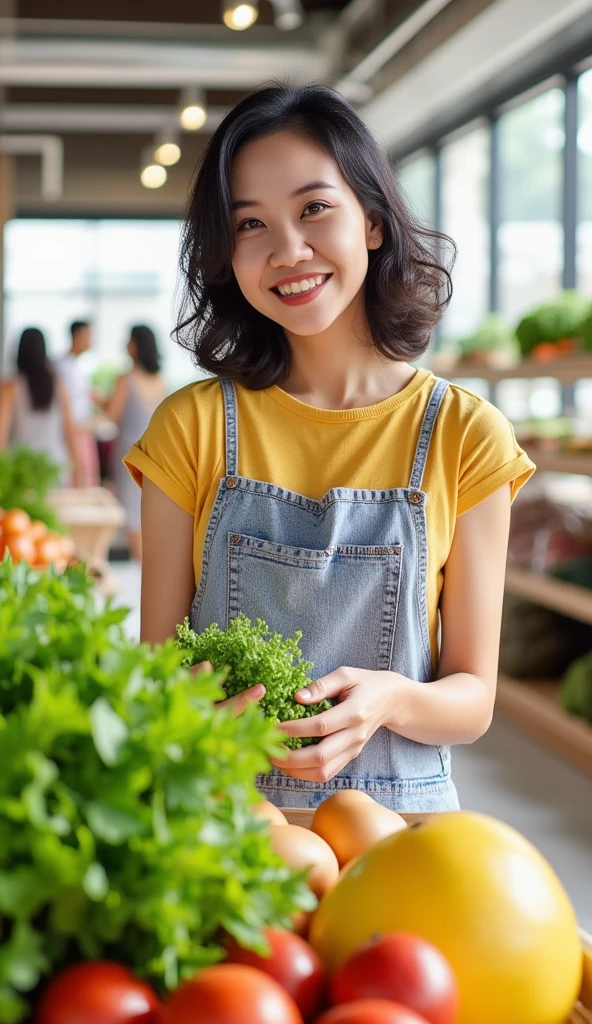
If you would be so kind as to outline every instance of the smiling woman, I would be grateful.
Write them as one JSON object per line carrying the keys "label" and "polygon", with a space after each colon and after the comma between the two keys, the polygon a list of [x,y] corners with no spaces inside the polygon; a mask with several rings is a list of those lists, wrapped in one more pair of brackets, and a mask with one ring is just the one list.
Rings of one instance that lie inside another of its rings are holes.
{"label": "smiling woman", "polygon": [[[185,297],[177,335],[202,368],[220,376],[189,386],[166,399],[125,461],[143,489],[142,638],[161,641],[188,615],[197,634],[215,622],[223,629],[241,613],[285,636],[302,631],[302,653],[317,675],[294,699],[307,706],[330,697],[335,705],[312,718],[283,723],[287,737],[321,741],[295,750],[258,783],[274,805],[311,807],[333,790],[365,790],[391,809],[423,812],[456,808],[458,801],[450,770],[450,743],[471,742],[488,728],[494,701],[510,501],[534,469],[504,418],[490,404],[406,362],[421,356],[450,297],[449,271],[439,255],[450,241],[416,225],[402,200],[387,161],[359,117],[341,97],[324,87],[271,88],[245,99],[215,132],[196,179],[189,207],[182,254]],[[264,679],[241,702],[263,700]]]}

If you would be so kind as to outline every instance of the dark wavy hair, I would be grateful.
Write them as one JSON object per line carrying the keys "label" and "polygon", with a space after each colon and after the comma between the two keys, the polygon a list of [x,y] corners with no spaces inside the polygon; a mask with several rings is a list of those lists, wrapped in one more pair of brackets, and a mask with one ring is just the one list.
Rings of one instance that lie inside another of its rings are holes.
{"label": "dark wavy hair", "polygon": [[130,338],[134,340],[136,344],[136,360],[148,374],[157,374],[160,369],[161,361],[154,333],[148,326],[142,325],[136,325],[131,328],[130,334]]}
{"label": "dark wavy hair", "polygon": [[182,298],[174,337],[180,345],[192,352],[196,364],[209,372],[234,378],[251,389],[262,389],[286,380],[291,364],[290,347],[282,327],[253,308],[241,293],[232,268],[234,238],[230,179],[232,162],[243,145],[268,134],[289,130],[304,134],[333,158],[367,214],[377,213],[382,221],[383,243],[379,250],[370,252],[365,289],[366,314],[374,345],[385,356],[394,360],[416,359],[427,349],[432,330],[449,303],[452,292],[450,272],[457,251],[451,239],[418,223],[408,208],[385,154],[354,109],[336,92],[320,84],[295,88],[274,84],[246,97],[226,116],[210,140],[194,181],[187,208],[181,246]]}
{"label": "dark wavy hair", "polygon": [[55,376],[47,358],[45,337],[39,328],[27,328],[22,332],[19,343],[17,357],[17,368],[20,375],[25,378],[30,396],[33,410],[46,410],[50,408],[54,397],[55,389]]}

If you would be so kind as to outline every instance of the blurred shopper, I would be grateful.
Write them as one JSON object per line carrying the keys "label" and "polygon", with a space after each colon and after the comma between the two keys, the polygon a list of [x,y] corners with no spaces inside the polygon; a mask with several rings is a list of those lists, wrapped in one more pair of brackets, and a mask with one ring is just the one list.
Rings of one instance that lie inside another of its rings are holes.
{"label": "blurred shopper", "polygon": [[68,390],[76,431],[77,443],[79,451],[80,477],[79,486],[98,486],[100,479],[97,443],[91,426],[92,402],[90,384],[80,362],[80,357],[91,348],[92,342],[91,324],[87,321],[75,321],[70,325],[71,345],[69,352],[56,362],[57,369],[61,379]]}
{"label": "blurred shopper", "polygon": [[27,328],[22,332],[18,350],[16,379],[0,383],[0,451],[8,446],[24,445],[36,451],[46,452],[49,458],[62,468],[61,485],[68,483],[70,478],[70,469],[75,482],[79,474],[79,462],[76,435],[68,392],[62,381],[57,378],[54,368],[47,357],[44,334],[38,328]]}
{"label": "blurred shopper", "polygon": [[166,385],[160,372],[160,358],[153,330],[144,325],[132,327],[127,345],[127,352],[133,362],[133,368],[118,379],[112,396],[104,405],[105,413],[119,426],[114,469],[114,481],[118,498],[126,508],[129,546],[133,557],[141,561],[141,549],[140,492],[122,463],[123,457],[146,429],[153,413],[166,395]]}

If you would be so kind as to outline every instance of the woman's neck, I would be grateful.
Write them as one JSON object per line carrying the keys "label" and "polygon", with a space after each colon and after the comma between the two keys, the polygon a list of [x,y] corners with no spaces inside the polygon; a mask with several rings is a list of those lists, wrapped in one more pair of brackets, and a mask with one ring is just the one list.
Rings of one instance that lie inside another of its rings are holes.
{"label": "woman's neck", "polygon": [[373,344],[365,316],[346,318],[347,312],[320,335],[306,336],[287,335],[293,356],[290,373],[282,388],[290,395],[305,403],[319,408],[340,410],[374,405],[396,394],[409,384],[417,371],[407,363],[389,360],[380,354]]}

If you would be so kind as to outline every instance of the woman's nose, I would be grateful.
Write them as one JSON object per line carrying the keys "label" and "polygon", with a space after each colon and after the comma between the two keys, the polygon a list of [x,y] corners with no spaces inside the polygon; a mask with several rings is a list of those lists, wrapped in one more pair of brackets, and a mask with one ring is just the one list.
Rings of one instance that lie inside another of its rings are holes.
{"label": "woman's nose", "polygon": [[304,260],[313,259],[314,251],[299,231],[292,229],[285,229],[274,233],[270,258],[271,265],[275,268],[286,267],[292,267]]}

